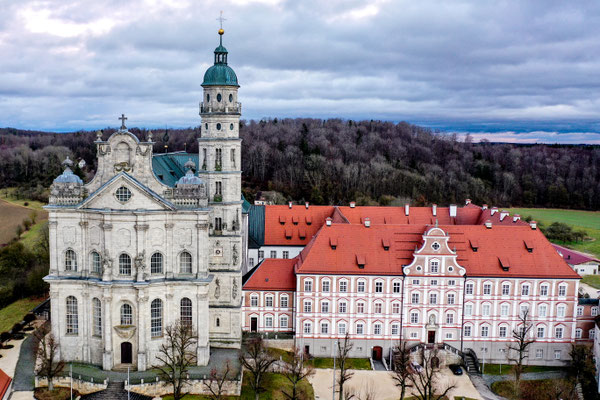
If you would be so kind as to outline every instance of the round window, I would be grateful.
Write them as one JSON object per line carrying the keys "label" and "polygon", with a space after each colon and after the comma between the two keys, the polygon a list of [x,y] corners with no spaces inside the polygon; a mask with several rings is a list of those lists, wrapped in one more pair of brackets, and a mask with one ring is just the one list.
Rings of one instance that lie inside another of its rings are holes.
{"label": "round window", "polygon": [[451,266],[449,268],[448,266],[448,271],[451,272],[455,269]]}
{"label": "round window", "polygon": [[433,250],[437,251],[438,250],[440,249],[440,244],[438,242],[434,242],[432,245]]}
{"label": "round window", "polygon": [[115,194],[119,202],[127,202],[131,197],[131,191],[127,188],[123,186],[118,188]]}
{"label": "round window", "polygon": [[209,102],[210,102],[210,94],[207,94],[206,97],[206,101]]}
{"label": "round window", "polygon": [[229,102],[233,102],[233,95],[231,94],[229,94]]}
{"label": "round window", "polygon": [[416,269],[417,271],[421,271],[422,269],[422,267],[421,266],[417,266]]}
{"label": "round window", "polygon": [[220,93],[218,94],[217,95],[217,101],[220,102],[221,102],[222,97]]}
{"label": "round window", "polygon": [[221,130],[221,124],[219,123],[216,124],[216,129],[219,130]]}
{"label": "round window", "polygon": [[232,122],[230,125],[230,130],[233,130],[234,129],[234,125]]}

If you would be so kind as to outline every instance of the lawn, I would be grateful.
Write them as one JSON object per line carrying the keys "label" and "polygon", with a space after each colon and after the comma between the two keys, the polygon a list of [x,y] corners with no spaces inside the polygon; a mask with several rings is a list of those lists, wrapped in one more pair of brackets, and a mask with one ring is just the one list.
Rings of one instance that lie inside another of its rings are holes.
{"label": "lawn", "polygon": [[[508,364],[493,364],[485,363],[485,374],[494,375],[505,375],[512,374],[512,365]],[[543,372],[560,370],[564,370],[566,367],[554,366],[542,366],[533,365],[529,366],[525,366],[524,373],[535,372]],[[480,367],[483,367],[483,363],[480,363]],[[500,365],[501,367],[501,373],[500,370]]]}
{"label": "lawn", "polygon": [[[549,379],[547,380],[533,380],[521,382],[521,394],[518,399],[525,400],[549,400],[553,399],[574,400],[578,398],[572,382],[565,379]],[[501,381],[492,383],[491,388],[493,392],[507,399],[514,398],[514,381]]]}
{"label": "lawn", "polygon": [[43,208],[46,204],[38,201],[26,199],[18,199],[14,194],[15,188],[5,188],[0,190],[0,199],[6,200],[8,202],[35,210],[45,213],[47,212]]}
{"label": "lawn", "polygon": [[[282,390],[288,389],[292,386],[283,375],[275,373],[269,373],[265,379],[265,392],[261,393],[260,400],[285,400]],[[249,373],[245,371],[242,387],[242,393],[240,397],[230,397],[226,400],[234,399],[249,400],[254,400],[254,394],[251,388],[247,383]],[[305,380],[298,385],[306,395],[306,400],[314,400],[314,394],[313,389],[309,382]],[[209,398],[205,396],[193,395],[184,396],[184,400],[204,400]],[[165,396],[162,400],[172,400],[173,396]]]}
{"label": "lawn", "polygon": [[[371,367],[369,359],[363,358],[348,358],[347,363],[348,369],[365,370],[371,370]],[[333,368],[333,358],[313,358],[307,363],[312,365],[316,368]],[[336,368],[340,367],[339,366],[339,360],[336,360]]]}
{"label": "lawn", "polygon": [[9,188],[0,190],[0,219],[3,223],[0,227],[0,244],[7,243],[16,236],[16,230],[18,225],[22,225],[23,220],[29,219],[32,213],[36,212],[36,225],[32,226],[30,230],[21,235],[25,245],[32,249],[35,245],[44,221],[48,219],[48,214],[42,207],[46,204],[36,201],[21,199],[16,199],[13,195],[13,189]]}
{"label": "lawn", "polygon": [[568,224],[575,230],[585,230],[592,240],[587,240],[581,243],[570,243],[566,244],[558,242],[558,244],[580,251],[593,254],[597,257],[600,257],[600,211],[585,211],[575,210],[553,209],[519,208],[513,208],[508,210],[513,214],[519,214],[524,218],[531,215],[536,221],[541,222],[547,227],[554,222],[560,222]]}
{"label": "lawn", "polygon": [[26,314],[43,301],[43,298],[35,297],[23,299],[14,302],[0,310],[0,332],[8,331],[16,322],[20,322]]}

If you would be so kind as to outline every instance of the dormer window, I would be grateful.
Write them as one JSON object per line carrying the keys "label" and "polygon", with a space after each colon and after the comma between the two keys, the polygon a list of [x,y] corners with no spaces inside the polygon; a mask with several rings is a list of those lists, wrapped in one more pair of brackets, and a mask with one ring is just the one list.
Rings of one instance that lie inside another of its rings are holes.
{"label": "dormer window", "polygon": [[292,218],[292,222],[294,225],[298,225],[299,221],[299,218],[297,216],[293,216]]}
{"label": "dormer window", "polygon": [[307,216],[305,217],[306,225],[311,225],[312,223],[312,218],[311,216]]}
{"label": "dormer window", "polygon": [[286,221],[286,217],[284,216],[280,216],[279,219],[280,224],[283,225],[284,225]]}
{"label": "dormer window", "polygon": [[305,239],[306,237],[306,230],[301,228],[300,230],[299,228],[299,235],[300,239]]}
{"label": "dormer window", "polygon": [[525,247],[529,253],[532,253],[534,248],[532,243],[530,242],[532,241],[524,240],[524,243]]}
{"label": "dormer window", "polygon": [[288,228],[288,229],[285,230],[285,236],[287,240],[291,239],[293,234],[292,235],[292,230]]}
{"label": "dormer window", "polygon": [[388,251],[390,247],[390,243],[389,239],[385,238],[383,238],[382,241],[382,245],[385,251]]}
{"label": "dormer window", "polygon": [[359,269],[364,269],[364,268],[366,264],[366,257],[363,255],[356,254],[356,261]]}
{"label": "dormer window", "polygon": [[479,245],[477,241],[478,240],[471,239],[470,241],[469,239],[470,246],[473,252],[477,252],[478,250]]}
{"label": "dormer window", "polygon": [[330,238],[330,246],[332,250],[336,250],[338,243],[337,238]]}

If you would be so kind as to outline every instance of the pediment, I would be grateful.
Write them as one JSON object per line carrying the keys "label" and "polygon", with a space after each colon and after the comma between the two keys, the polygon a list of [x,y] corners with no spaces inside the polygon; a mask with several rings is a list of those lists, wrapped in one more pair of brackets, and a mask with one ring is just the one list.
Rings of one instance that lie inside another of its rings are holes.
{"label": "pediment", "polygon": [[124,210],[174,210],[175,208],[172,204],[127,174],[123,172],[114,177],[103,185],[82,202],[78,208],[83,209],[101,209]]}

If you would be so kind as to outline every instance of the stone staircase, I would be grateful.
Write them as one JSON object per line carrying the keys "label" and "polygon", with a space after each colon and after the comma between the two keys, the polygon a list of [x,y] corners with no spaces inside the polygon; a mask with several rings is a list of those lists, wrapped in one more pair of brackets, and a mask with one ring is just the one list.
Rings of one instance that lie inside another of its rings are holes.
{"label": "stone staircase", "polygon": [[[109,382],[106,389],[98,392],[87,395],[81,397],[82,400],[128,400],[128,395],[125,389],[124,382]],[[130,392],[129,397],[130,400],[151,400],[152,397],[141,395],[136,393]]]}
{"label": "stone staircase", "polygon": [[479,374],[480,372],[478,367],[478,363],[475,360],[472,354],[468,353],[464,353],[464,361],[465,367],[468,373],[470,373]]}

